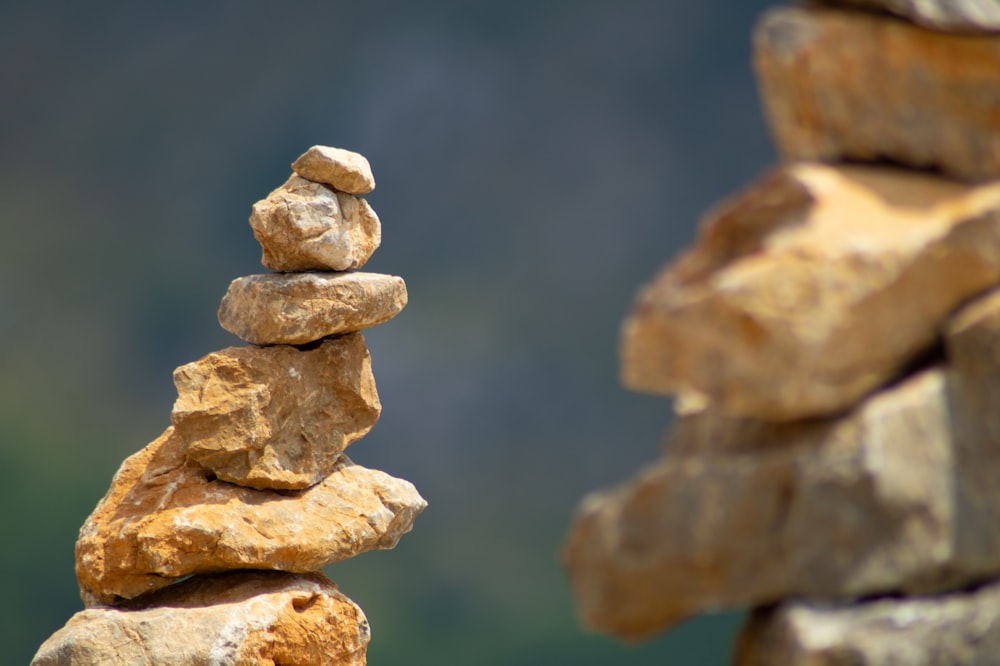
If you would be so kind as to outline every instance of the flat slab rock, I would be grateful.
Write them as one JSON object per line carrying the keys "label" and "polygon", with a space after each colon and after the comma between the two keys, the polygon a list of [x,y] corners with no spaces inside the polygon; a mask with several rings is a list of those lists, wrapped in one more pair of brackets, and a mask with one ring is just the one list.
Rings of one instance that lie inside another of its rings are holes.
{"label": "flat slab rock", "polygon": [[[798,6],[773,9],[763,15],[754,32],[755,63],[765,113],[780,153],[788,160],[853,161],[888,161],[920,168],[933,168],[962,179],[977,181],[1000,178],[1000,114],[995,113],[1000,92],[1000,36],[949,34],[925,29],[904,21],[860,11],[818,6]],[[995,2],[989,3],[994,21],[998,13]],[[906,3],[887,4],[940,5],[945,3]],[[973,2],[947,4],[970,7]]]}
{"label": "flat slab rock", "polygon": [[335,190],[293,174],[282,186],[271,192],[267,198],[254,204],[250,222],[254,236],[262,247],[262,262],[265,267],[280,271],[334,270],[338,271],[357,269],[364,265],[381,243],[381,222],[365,199]]}
{"label": "flat slab rock", "polygon": [[297,158],[291,165],[294,172],[303,178],[328,185],[336,190],[352,194],[366,194],[374,190],[375,182],[369,162],[363,155],[344,149],[326,146],[316,145]]}
{"label": "flat slab rock", "polygon": [[728,418],[708,409],[681,417],[661,459],[621,486],[589,495],[580,505],[563,553],[583,623],[591,628],[632,639],[648,637],[700,612],[767,604],[791,597],[838,600],[885,594],[924,595],[958,588],[1000,575],[1000,455],[1000,289],[966,305],[945,325],[947,367],[928,368],[873,396],[843,418],[783,423]]}
{"label": "flat slab rock", "polygon": [[1000,31],[1000,3],[996,0],[837,0],[837,4],[852,5],[884,10],[898,15],[926,27],[949,31],[988,32]]}
{"label": "flat slab rock", "polygon": [[707,401],[728,414],[780,421],[840,413],[892,378],[935,343],[940,323],[955,306],[1000,282],[1000,184],[974,186],[898,169],[866,167],[836,167],[805,163],[779,169],[711,212],[703,222],[695,245],[642,290],[622,332],[622,379],[627,388],[694,398],[694,403]]}
{"label": "flat slab rock", "polygon": [[363,611],[321,573],[303,574],[246,571],[195,577],[121,608],[98,607],[80,611],[42,645],[32,661],[32,666],[132,666],[136,664],[170,664],[174,666],[237,666],[242,664],[321,666],[364,666],[371,633]]}
{"label": "flat slab rock", "polygon": [[804,602],[789,602],[768,610],[755,611],[744,626],[739,637],[734,662],[738,666],[767,666],[773,664],[839,666],[879,666],[887,664],[968,666],[996,664],[1000,653],[1000,583],[994,582],[977,589],[930,597],[876,600],[864,603],[835,605]]}
{"label": "flat slab rock", "polygon": [[409,482],[355,465],[346,456],[323,482],[302,491],[257,490],[222,482],[186,456],[186,444],[170,427],[159,439],[124,461],[108,492],[81,529],[76,548],[76,572],[85,606],[112,605],[167,586],[188,575],[239,569],[264,569],[306,573],[369,550],[393,548],[427,504]]}
{"label": "flat slab rock", "polygon": [[371,358],[364,339],[359,333],[326,340],[311,350],[285,346],[227,348],[175,369],[174,381],[178,394],[171,416],[176,436],[185,442],[188,456],[222,480],[251,488],[302,489],[319,483],[335,469],[345,448],[368,433],[380,417],[381,407],[371,369]]}
{"label": "flat slab rock", "polygon": [[360,272],[314,272],[310,273],[276,273],[241,277],[232,282],[222,300],[218,314],[221,327],[247,342],[258,345],[286,344],[301,345],[326,337],[363,330],[385,322],[397,315],[407,304],[407,292],[404,280],[397,276]]}

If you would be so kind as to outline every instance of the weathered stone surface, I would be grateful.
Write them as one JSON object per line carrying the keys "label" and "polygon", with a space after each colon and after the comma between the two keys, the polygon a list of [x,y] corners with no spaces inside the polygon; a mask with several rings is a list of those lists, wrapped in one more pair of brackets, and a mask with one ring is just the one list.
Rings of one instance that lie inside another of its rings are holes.
{"label": "weathered stone surface", "polygon": [[128,604],[126,609],[101,607],[80,611],[42,645],[32,661],[32,666],[132,666],[138,664],[170,664],[174,666],[234,666],[246,664],[320,666],[364,666],[370,631],[364,612],[320,573],[304,574],[245,571],[193,578],[143,598],[141,602]]}
{"label": "weathered stone surface", "polygon": [[952,31],[1000,31],[1000,3],[995,0],[836,0],[838,3],[880,9],[894,13],[927,27]]}
{"label": "weathered stone surface", "polygon": [[336,467],[343,449],[369,432],[379,418],[381,407],[371,369],[370,356],[362,334],[352,334],[320,342],[314,349],[302,350],[289,346],[228,348],[176,369],[173,375],[178,394],[171,416],[176,435],[186,442],[188,456],[224,481],[255,488],[302,489],[320,482]]}
{"label": "weathered stone surface", "polygon": [[627,387],[643,391],[701,395],[727,413],[773,420],[786,420],[839,413],[888,380],[933,344],[941,321],[958,304],[1000,282],[1000,184],[972,186],[896,169],[800,164],[781,169],[714,211],[704,223],[695,246],[644,288],[622,330],[622,378]]}
{"label": "weathered stone surface", "polygon": [[359,268],[364,265],[381,243],[381,226],[378,217],[364,199],[340,192],[335,192],[324,185],[294,175],[265,199],[254,204],[250,222],[255,237],[263,248],[262,262],[267,268],[282,271],[330,270],[340,271]]}
{"label": "weathered stone surface", "polygon": [[738,666],[767,666],[775,664],[802,666],[870,666],[897,665],[984,666],[1000,662],[1000,583],[995,582],[976,590],[925,598],[879,600],[853,605],[827,605],[804,602],[782,604],[774,609],[757,611],[752,615],[739,636],[734,663]]}
{"label": "weathered stone surface", "polygon": [[247,342],[260,345],[281,344],[301,345],[329,336],[358,331],[383,323],[398,314],[407,304],[407,292],[404,280],[396,276],[361,272],[325,273],[283,273],[246,276],[234,280],[222,300],[218,315],[222,327]]}
{"label": "weathered stone surface", "polygon": [[308,180],[326,184],[337,190],[352,194],[365,194],[374,190],[375,183],[369,162],[363,155],[344,149],[317,145],[312,147],[293,162],[292,168],[296,174]]}
{"label": "weathered stone surface", "polygon": [[369,550],[393,548],[427,504],[409,482],[353,464],[346,456],[325,480],[304,491],[257,490],[222,482],[187,457],[184,442],[170,427],[159,439],[124,461],[108,492],[83,526],[76,547],[76,572],[85,605],[114,604],[164,587],[188,575],[238,569],[270,569],[305,573]]}
{"label": "weathered stone surface", "polygon": [[963,179],[980,180],[1000,178],[1000,119],[996,101],[1000,95],[1000,36],[968,36],[931,31],[905,22],[863,12],[813,6],[778,8],[765,13],[754,33],[755,60],[765,112],[780,152],[788,159],[836,161],[844,159],[867,161],[886,160],[922,168],[936,168]]}
{"label": "weathered stone surface", "polygon": [[[959,376],[962,368],[925,370],[870,398],[845,418],[782,423],[723,418],[709,409],[682,418],[661,460],[621,487],[591,495],[583,501],[568,539],[565,555],[583,622],[590,627],[629,638],[645,637],[705,610],[765,604],[795,596],[837,600],[884,593],[922,594],[953,588],[1000,573],[1000,530],[996,529],[1000,495],[997,485],[1000,409],[1000,354],[994,337],[994,358],[978,360],[992,371]],[[956,385],[965,393],[984,392],[971,412],[954,408]],[[965,344],[957,339],[949,344],[949,357]]]}

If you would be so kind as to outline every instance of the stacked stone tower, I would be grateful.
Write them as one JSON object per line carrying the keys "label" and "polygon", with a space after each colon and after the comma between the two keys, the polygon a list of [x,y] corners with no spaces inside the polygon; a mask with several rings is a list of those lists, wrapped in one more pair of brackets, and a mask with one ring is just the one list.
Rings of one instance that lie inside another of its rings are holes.
{"label": "stacked stone tower", "polygon": [[32,664],[74,664],[364,664],[370,629],[362,611],[320,572],[322,567],[372,549],[392,548],[426,505],[411,483],[352,463],[343,450],[373,428],[381,409],[362,330],[393,318],[407,303],[405,284],[399,277],[358,272],[381,242],[380,220],[362,196],[375,187],[367,159],[346,150],[315,146],[293,163],[294,176],[252,208],[251,228],[263,248],[263,265],[278,272],[240,278],[232,282],[219,310],[220,324],[252,346],[225,348],[174,371],[178,395],[166,433],[123,463],[109,490],[82,528],[76,549],[76,572],[86,608],[42,645]]}
{"label": "stacked stone tower", "polygon": [[675,424],[657,461],[617,488],[594,493],[582,502],[566,543],[565,558],[584,625],[629,639],[647,638],[703,611],[751,608],[733,656],[736,664],[1000,664],[1000,3],[995,0],[811,2],[767,12],[755,29],[755,61],[765,112],[785,163],[705,216],[695,243],[642,290],[622,332],[622,378],[629,388],[674,396]]}

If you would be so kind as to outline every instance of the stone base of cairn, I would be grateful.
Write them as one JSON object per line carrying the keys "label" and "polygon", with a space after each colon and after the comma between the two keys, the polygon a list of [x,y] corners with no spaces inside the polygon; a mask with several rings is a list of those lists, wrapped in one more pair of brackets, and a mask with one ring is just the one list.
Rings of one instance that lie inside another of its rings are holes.
{"label": "stone base of cairn", "polygon": [[321,567],[371,550],[393,548],[426,505],[411,483],[353,464],[342,452],[371,429],[382,411],[362,330],[393,318],[408,300],[402,278],[358,272],[381,242],[381,222],[361,195],[375,188],[370,166],[360,154],[317,145],[295,161],[291,178],[254,207],[250,225],[263,248],[263,265],[278,272],[235,279],[221,303],[220,324],[252,346],[223,349],[174,371],[178,396],[171,415],[172,425],[157,440],[125,461],[106,495],[82,527],[76,549],[76,571],[85,608],[43,644],[33,660],[33,665],[182,664],[364,664],[370,633],[363,611],[322,574]]}
{"label": "stone base of cairn", "polygon": [[1000,664],[1000,2],[862,0],[806,4],[767,12],[755,31],[756,66],[766,113],[785,163],[706,215],[695,243],[642,290],[622,332],[622,378],[628,388],[675,396],[676,421],[659,459],[624,484],[583,499],[563,552],[582,620],[590,628],[632,640],[653,636],[700,612],[753,608],[737,642],[735,664]]}

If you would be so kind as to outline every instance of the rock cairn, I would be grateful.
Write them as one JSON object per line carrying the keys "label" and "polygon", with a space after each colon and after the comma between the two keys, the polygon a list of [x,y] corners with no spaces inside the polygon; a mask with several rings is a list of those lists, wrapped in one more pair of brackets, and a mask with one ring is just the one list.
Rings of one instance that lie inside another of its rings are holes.
{"label": "rock cairn", "polygon": [[43,644],[32,662],[38,666],[100,664],[364,664],[370,629],[362,610],[321,573],[321,567],[373,549],[392,549],[426,505],[411,483],[352,463],[343,450],[371,430],[381,411],[362,330],[393,318],[408,299],[402,278],[358,272],[381,242],[380,220],[362,196],[375,187],[366,158],[342,149],[315,146],[294,162],[290,179],[253,207],[250,224],[263,249],[263,265],[278,272],[235,279],[222,301],[218,316],[223,327],[253,346],[223,349],[177,369],[173,375],[178,394],[167,431],[147,447],[125,460],[107,493],[81,529],[76,548],[76,571],[85,608]]}
{"label": "rock cairn", "polygon": [[563,551],[583,624],[630,640],[647,638],[699,613],[751,607],[734,652],[735,664],[1000,664],[1000,1],[860,0],[807,4],[771,10],[762,17],[754,34],[755,62],[765,111],[784,163],[706,215],[695,243],[642,290],[622,329],[622,382],[631,389],[674,396],[675,423],[658,460],[621,485],[583,499]]}

